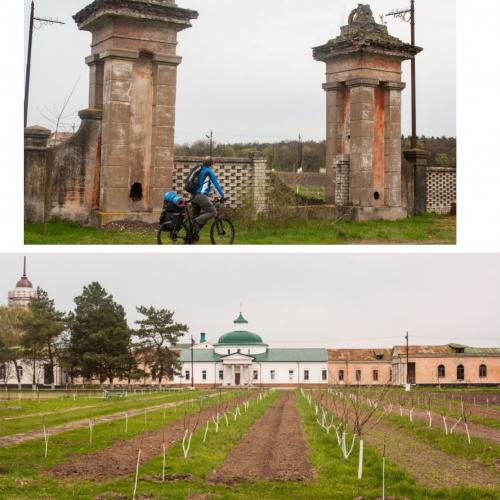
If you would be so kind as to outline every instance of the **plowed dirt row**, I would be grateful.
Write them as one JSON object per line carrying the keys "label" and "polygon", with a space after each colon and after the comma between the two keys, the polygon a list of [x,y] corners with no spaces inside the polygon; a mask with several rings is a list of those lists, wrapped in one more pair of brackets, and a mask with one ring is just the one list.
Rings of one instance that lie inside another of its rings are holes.
{"label": "plowed dirt row", "polygon": [[[112,477],[125,476],[135,471],[137,462],[138,450],[141,449],[141,463],[162,454],[162,444],[165,443],[167,449],[178,441],[182,440],[184,433],[184,418],[182,417],[159,429],[147,432],[131,439],[118,441],[111,447],[83,456],[71,461],[58,464],[43,473],[48,476],[64,479],[86,479],[96,481],[101,481]],[[201,427],[214,413],[214,407],[203,410],[200,414],[199,423]],[[236,407],[238,401],[231,401],[227,403],[226,410],[230,410]],[[197,414],[190,415],[191,426],[197,418]],[[238,404],[242,404],[241,398]]]}
{"label": "plowed dirt row", "polygon": [[385,442],[386,456],[398,465],[414,478],[417,483],[424,487],[431,488],[466,486],[500,487],[500,475],[475,462],[450,455],[420,441],[417,437],[398,431],[388,424],[381,422],[364,436],[366,444],[375,448],[382,454]]}
{"label": "plowed dirt row", "polygon": [[253,426],[244,437],[240,443],[227,457],[223,465],[209,477],[211,481],[229,484],[238,482],[262,480],[277,481],[303,481],[313,479],[313,472],[308,457],[308,449],[303,436],[299,415],[296,406],[295,394],[291,392],[283,393],[260,419]]}
{"label": "plowed dirt row", "polygon": [[[0,437],[0,447],[7,447],[31,440],[44,438],[44,434],[43,430],[37,430]],[[89,423],[89,419],[87,418],[52,427],[48,429],[50,435],[52,436],[80,428],[88,427]],[[144,411],[151,411],[179,406],[183,404],[195,401],[195,399],[160,404],[144,408],[132,409],[128,410],[128,416],[131,417],[144,414]],[[122,411],[112,414],[91,418],[95,425],[125,418],[126,412]],[[217,394],[213,394],[207,397],[213,397]]]}

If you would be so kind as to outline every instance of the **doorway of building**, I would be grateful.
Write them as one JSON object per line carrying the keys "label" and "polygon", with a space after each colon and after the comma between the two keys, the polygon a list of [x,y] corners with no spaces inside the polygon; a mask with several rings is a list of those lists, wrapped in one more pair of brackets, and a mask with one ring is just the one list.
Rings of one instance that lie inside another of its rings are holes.
{"label": "doorway of building", "polygon": [[240,373],[235,373],[235,385],[240,385]]}
{"label": "doorway of building", "polygon": [[408,362],[408,383],[411,384],[415,384],[416,382],[416,366],[414,362],[410,362],[409,364]]}
{"label": "doorway of building", "polygon": [[51,385],[53,382],[53,369],[52,365],[49,364],[44,366],[44,385]]}

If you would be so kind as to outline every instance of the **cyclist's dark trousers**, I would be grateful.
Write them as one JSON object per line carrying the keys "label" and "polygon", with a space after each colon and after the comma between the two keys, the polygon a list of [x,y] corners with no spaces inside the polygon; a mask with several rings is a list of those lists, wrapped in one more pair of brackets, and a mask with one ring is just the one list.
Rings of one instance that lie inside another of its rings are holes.
{"label": "cyclist's dark trousers", "polygon": [[215,207],[211,200],[206,195],[200,194],[196,194],[192,200],[193,206],[193,218],[200,228],[204,226],[209,220],[217,215],[217,212]]}

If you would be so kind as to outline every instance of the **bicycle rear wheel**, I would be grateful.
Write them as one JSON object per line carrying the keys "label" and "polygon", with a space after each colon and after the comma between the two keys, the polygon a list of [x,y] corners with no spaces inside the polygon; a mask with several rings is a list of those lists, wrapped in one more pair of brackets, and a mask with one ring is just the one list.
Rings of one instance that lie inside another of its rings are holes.
{"label": "bicycle rear wheel", "polygon": [[157,233],[157,243],[160,245],[167,244],[170,240],[171,244],[188,244],[188,233],[189,235],[185,220],[179,229],[173,231],[166,228],[166,224],[160,226]]}
{"label": "bicycle rear wheel", "polygon": [[213,223],[210,230],[210,235],[211,241],[213,245],[232,245],[234,241],[235,237],[235,231],[233,223],[229,219],[225,218],[217,218]]}

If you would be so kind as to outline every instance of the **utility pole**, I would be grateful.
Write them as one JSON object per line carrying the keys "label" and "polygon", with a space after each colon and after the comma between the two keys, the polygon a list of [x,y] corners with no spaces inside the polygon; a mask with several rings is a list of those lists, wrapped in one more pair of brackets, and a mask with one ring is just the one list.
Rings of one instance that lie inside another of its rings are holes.
{"label": "utility pole", "polygon": [[[411,60],[411,102],[412,122],[412,126],[411,149],[417,149],[417,130],[416,107],[416,61],[414,55]],[[411,0],[411,4],[409,9],[397,10],[393,10],[385,16],[392,16],[396,18],[399,18],[406,22],[410,22],[411,30],[411,43],[412,47],[415,47],[415,9],[414,0]]]}
{"label": "utility pole", "polygon": [[407,331],[405,336],[406,342],[406,384],[409,384],[409,335]]}
{"label": "utility pole", "polygon": [[58,19],[48,18],[43,18],[35,17],[34,12],[34,0],[32,0],[31,4],[30,21],[29,30],[28,49],[26,71],[25,91],[24,114],[24,129],[27,125],[29,94],[30,79],[31,63],[32,43],[34,26],[34,21],[39,21],[41,25],[48,24],[46,25],[59,24],[66,24]]}
{"label": "utility pole", "polygon": [[302,167],[303,159],[303,155],[302,140],[301,136],[299,133],[298,142],[298,152],[297,150],[298,158],[297,162],[298,166],[298,170],[299,172]]}
{"label": "utility pole", "polygon": [[194,389],[194,340],[192,336],[191,337],[191,388]]}
{"label": "utility pole", "polygon": [[206,135],[206,137],[209,141],[209,154],[210,158],[212,158],[213,150],[213,132],[211,129],[210,134],[211,135]]}

